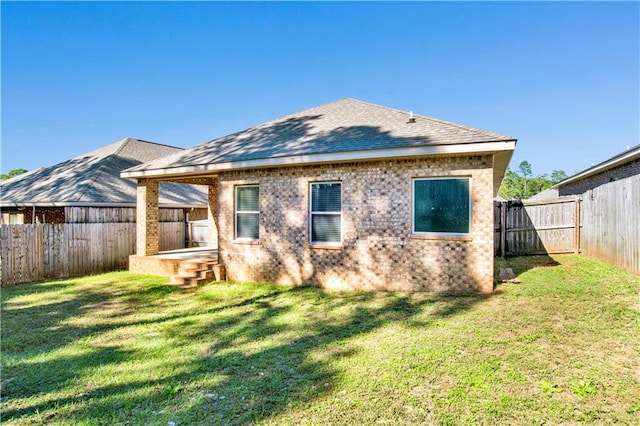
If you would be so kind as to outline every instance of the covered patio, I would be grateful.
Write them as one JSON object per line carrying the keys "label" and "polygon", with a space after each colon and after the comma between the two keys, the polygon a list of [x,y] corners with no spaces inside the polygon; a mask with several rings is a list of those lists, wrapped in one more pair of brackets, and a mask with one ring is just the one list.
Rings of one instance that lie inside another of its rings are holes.
{"label": "covered patio", "polygon": [[[171,284],[186,286],[196,285],[202,282],[213,280],[219,281],[225,279],[224,267],[219,263],[217,238],[218,212],[218,176],[208,176],[206,177],[167,177],[159,178],[147,177],[139,178],[137,184],[136,235],[136,254],[129,256],[129,271],[133,273],[167,276],[171,277]],[[159,206],[158,199],[160,182],[167,182],[196,185],[202,185],[208,187],[208,207],[207,220],[209,245],[205,247],[197,247],[159,252]]]}

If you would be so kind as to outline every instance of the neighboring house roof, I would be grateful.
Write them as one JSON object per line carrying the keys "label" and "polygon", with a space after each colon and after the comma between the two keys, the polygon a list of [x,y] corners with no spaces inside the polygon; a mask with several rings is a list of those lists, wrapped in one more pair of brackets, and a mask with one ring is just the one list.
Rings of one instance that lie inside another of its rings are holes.
{"label": "neighboring house roof", "polygon": [[554,188],[561,188],[561,187],[591,176],[598,174],[640,158],[640,144],[629,148],[624,151],[602,162],[581,171],[554,185]]}
{"label": "neighboring house roof", "polygon": [[495,153],[494,180],[496,194],[516,144],[515,138],[415,114],[411,121],[409,112],[381,106],[350,98],[346,98],[277,119],[233,134],[221,137],[176,154],[138,166],[126,170],[121,176],[134,178],[158,176],[173,177],[209,174],[226,170],[293,165],[396,158],[438,154]]}
{"label": "neighboring house roof", "polygon": [[[0,206],[70,206],[74,205],[99,206],[113,205],[126,206],[136,206],[136,181],[120,178],[121,170],[185,150],[179,148],[130,138],[126,138],[117,142],[50,167],[42,167],[0,182]],[[184,184],[162,183],[160,191],[159,203],[163,206],[188,207],[207,205],[207,193],[201,188]]]}
{"label": "neighboring house roof", "polygon": [[553,188],[549,188],[538,193],[527,199],[530,200],[542,200],[554,198],[558,198],[559,197],[559,193],[558,189]]}

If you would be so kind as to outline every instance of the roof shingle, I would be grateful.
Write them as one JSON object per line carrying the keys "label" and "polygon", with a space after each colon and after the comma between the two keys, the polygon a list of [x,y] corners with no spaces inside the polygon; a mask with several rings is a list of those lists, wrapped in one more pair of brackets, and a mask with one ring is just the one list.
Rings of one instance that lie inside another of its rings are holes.
{"label": "roof shingle", "polygon": [[181,152],[128,169],[127,172],[181,168],[217,163],[229,163],[254,160],[327,153],[352,152],[383,149],[433,146],[488,142],[515,141],[515,138],[415,114],[415,121],[409,122],[410,113],[349,98],[316,107],[280,118],[230,135],[221,137]]}
{"label": "roof shingle", "polygon": [[[120,173],[125,169],[169,155],[185,151],[180,148],[129,138],[122,140],[50,167],[40,168],[4,181],[0,184],[1,196],[0,205],[56,204],[103,203],[136,204],[136,184],[133,180],[121,178]],[[190,205],[206,205],[207,194],[203,189],[194,186],[169,183],[161,183],[159,204]]]}

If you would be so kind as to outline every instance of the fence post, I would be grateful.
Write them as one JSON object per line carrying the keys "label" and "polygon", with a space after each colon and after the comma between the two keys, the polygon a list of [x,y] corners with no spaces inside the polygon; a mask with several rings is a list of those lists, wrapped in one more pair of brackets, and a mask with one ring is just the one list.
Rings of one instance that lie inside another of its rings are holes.
{"label": "fence post", "polygon": [[501,256],[502,258],[506,257],[506,202],[502,201],[500,207],[500,216],[501,214],[500,223],[500,244]]}
{"label": "fence post", "polygon": [[581,212],[581,199],[578,195],[575,198],[575,219],[574,224],[575,222],[574,246],[574,254],[580,254],[580,245],[581,231],[580,233],[581,222],[580,218]]}

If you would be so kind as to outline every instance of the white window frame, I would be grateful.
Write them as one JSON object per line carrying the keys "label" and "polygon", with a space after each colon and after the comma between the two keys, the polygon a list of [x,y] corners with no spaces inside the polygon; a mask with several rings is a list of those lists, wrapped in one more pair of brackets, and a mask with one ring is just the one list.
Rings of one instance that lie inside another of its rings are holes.
{"label": "white window frame", "polygon": [[[238,211],[238,196],[240,188],[254,187],[258,188],[258,204],[259,206],[260,194],[259,184],[247,184],[245,185],[236,185],[234,188],[234,197],[235,201],[234,206],[234,240],[239,241],[258,241],[260,236],[259,224],[260,222],[260,210],[254,211]],[[258,234],[257,238],[238,237],[238,214],[258,214]]]}
{"label": "white window frame", "polygon": [[[343,231],[342,210],[343,200],[342,181],[334,180],[332,181],[325,181],[309,182],[309,187],[309,244],[314,245],[330,245],[341,246],[343,239]],[[340,212],[314,212],[313,209],[313,190],[312,192],[313,185],[320,185],[323,184],[340,184],[340,199],[341,207]],[[320,241],[315,241],[312,239],[313,235],[312,226],[313,228],[313,215],[340,215],[340,241],[336,242]]]}
{"label": "white window frame", "polygon": [[[411,209],[412,213],[411,222],[411,226],[412,234],[417,235],[429,236],[456,237],[466,237],[471,235],[472,221],[472,178],[468,176],[446,176],[442,177],[430,177],[412,178],[412,190]],[[416,218],[415,210],[416,200],[415,190],[417,181],[426,181],[428,180],[464,180],[468,181],[468,188],[469,192],[468,197],[468,206],[469,218],[468,216],[469,229],[467,233],[446,232],[428,231],[430,232],[418,231],[415,230]]]}

